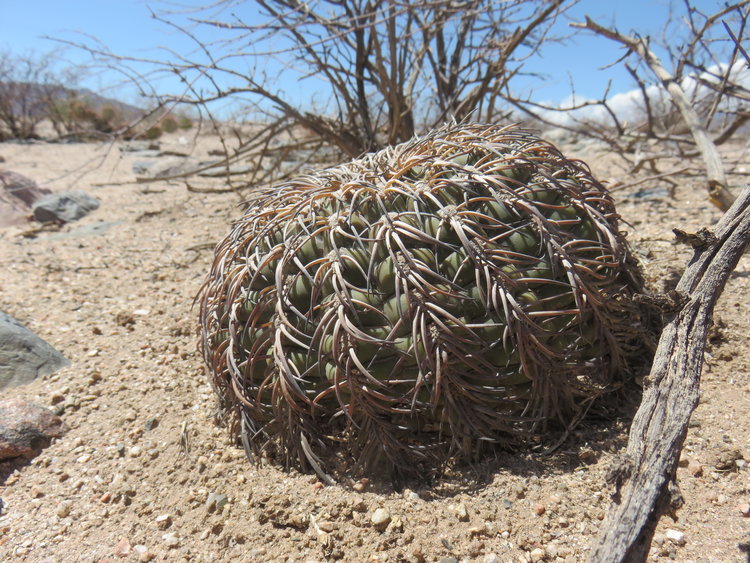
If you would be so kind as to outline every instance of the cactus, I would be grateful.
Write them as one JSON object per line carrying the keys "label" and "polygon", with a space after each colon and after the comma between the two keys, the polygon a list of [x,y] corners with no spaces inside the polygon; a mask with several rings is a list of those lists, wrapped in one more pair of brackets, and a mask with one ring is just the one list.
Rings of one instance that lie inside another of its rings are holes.
{"label": "cactus", "polygon": [[582,163],[566,159],[553,146],[514,126],[463,124],[444,127],[421,138],[257,192],[229,234],[216,248],[215,259],[200,296],[201,348],[222,407],[231,411],[248,453],[261,454],[301,468],[371,474],[435,474],[453,459],[473,459],[492,446],[518,446],[553,427],[569,427],[595,398],[622,385],[649,355],[644,346],[647,330],[632,296],[643,290],[638,268],[620,231],[612,199]]}

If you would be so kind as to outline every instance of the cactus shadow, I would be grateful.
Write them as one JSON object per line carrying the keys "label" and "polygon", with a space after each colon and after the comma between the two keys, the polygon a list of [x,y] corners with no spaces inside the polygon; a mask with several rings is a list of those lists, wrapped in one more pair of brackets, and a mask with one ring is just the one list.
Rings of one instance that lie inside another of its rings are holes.
{"label": "cactus shadow", "polygon": [[476,495],[488,488],[509,488],[520,480],[555,478],[568,475],[597,473],[605,474],[611,461],[627,446],[629,427],[641,401],[641,389],[634,384],[629,387],[627,392],[601,398],[574,429],[554,429],[525,449],[508,449],[498,448],[472,463],[465,463],[449,468],[446,472],[430,481],[412,479],[376,485],[381,491],[409,489],[417,491],[424,500],[438,500],[465,494]]}

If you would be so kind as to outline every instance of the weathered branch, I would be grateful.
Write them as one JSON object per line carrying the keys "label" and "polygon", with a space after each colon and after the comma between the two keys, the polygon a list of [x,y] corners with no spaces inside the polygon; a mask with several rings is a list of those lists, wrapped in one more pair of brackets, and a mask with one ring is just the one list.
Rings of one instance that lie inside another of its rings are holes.
{"label": "weathered branch", "polygon": [[727,280],[750,242],[750,188],[746,188],[718,224],[713,233],[705,230],[691,236],[679,233],[696,251],[677,286],[675,297],[681,305],[673,320],[665,327],[660,340],[650,375],[644,380],[644,393],[641,406],[634,417],[625,454],[609,475],[615,487],[614,501],[604,522],[591,557],[592,562],[632,562],[645,560],[656,525],[661,515],[679,505],[679,494],[674,480],[681,448],[687,432],[689,419],[698,401],[700,379],[707,335],[715,305]]}
{"label": "weathered branch", "polygon": [[688,126],[705,163],[708,185],[709,201],[726,212],[735,198],[727,188],[727,182],[721,158],[716,146],[712,142],[697,113],[684,91],[673,75],[667,71],[659,59],[649,48],[647,42],[642,39],[621,34],[614,30],[602,26],[587,17],[585,24],[573,23],[574,27],[587,29],[624,45],[639,56],[645,62],[667,91]]}

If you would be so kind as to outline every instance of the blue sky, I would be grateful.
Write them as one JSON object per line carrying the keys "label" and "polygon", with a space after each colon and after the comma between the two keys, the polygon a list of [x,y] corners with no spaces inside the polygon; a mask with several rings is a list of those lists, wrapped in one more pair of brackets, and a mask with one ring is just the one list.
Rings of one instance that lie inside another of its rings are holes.
{"label": "blue sky", "polygon": [[[49,36],[74,40],[82,40],[82,34],[99,38],[113,53],[164,59],[162,46],[184,54],[194,47],[185,36],[166,25],[151,18],[149,9],[179,8],[207,4],[209,0],[154,1],[140,0],[0,0],[2,15],[0,22],[0,49],[21,53],[29,51],[54,54],[77,63],[87,62],[88,55],[73,48],[66,48],[44,37]],[[605,70],[601,68],[613,63],[622,53],[621,48],[613,42],[586,32],[579,31],[564,44],[547,47],[539,58],[529,63],[528,69],[548,75],[544,83],[538,80],[518,83],[531,92],[537,101],[560,102],[568,97],[572,80],[578,96],[597,97],[601,95],[609,80],[613,80],[613,93],[633,89],[634,83],[621,65]],[[586,14],[603,24],[615,24],[620,31],[657,34],[669,11],[669,0],[581,0],[568,14],[569,19],[581,22]],[[113,83],[118,78],[111,74],[89,76],[83,81],[83,85],[98,90]],[[695,5],[708,12],[713,12],[721,6],[721,0],[694,0]],[[132,101],[135,94],[124,95]],[[295,83],[288,88],[300,88]]]}

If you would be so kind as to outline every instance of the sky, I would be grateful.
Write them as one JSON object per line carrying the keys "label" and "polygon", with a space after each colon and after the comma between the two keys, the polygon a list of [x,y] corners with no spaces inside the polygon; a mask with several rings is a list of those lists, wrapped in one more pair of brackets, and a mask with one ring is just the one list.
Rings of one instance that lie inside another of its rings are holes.
{"label": "sky", "polygon": [[[49,37],[92,44],[95,37],[113,53],[138,57],[165,59],[165,48],[180,54],[191,52],[195,45],[184,34],[151,17],[151,10],[180,9],[209,4],[212,0],[0,0],[3,16],[0,20],[0,50],[22,53],[42,53],[78,64],[89,62],[90,56],[85,52],[56,42]],[[531,94],[536,101],[558,104],[570,99],[572,83],[579,98],[599,98],[611,80],[613,93],[624,92],[634,88],[635,84],[622,65],[611,66],[623,53],[622,48],[614,42],[585,31],[568,29],[566,22],[560,22],[559,29],[574,34],[563,43],[546,47],[539,57],[528,63],[527,70],[545,74],[545,80],[522,79],[517,82],[520,89]],[[622,32],[658,35],[669,11],[670,0],[581,0],[567,15],[568,20],[582,21],[587,14],[603,25],[615,25]],[[99,91],[118,82],[121,77],[109,73],[92,73],[81,80],[83,86]],[[694,0],[695,5],[710,13],[722,6],[721,0]],[[302,97],[309,94],[295,82],[280,85]],[[135,103],[137,94],[120,90],[116,96]],[[245,6],[246,19],[252,22],[254,9]],[[217,29],[216,37],[225,32]]]}

